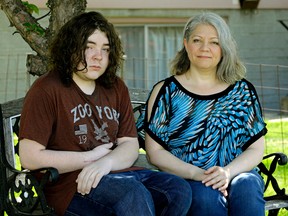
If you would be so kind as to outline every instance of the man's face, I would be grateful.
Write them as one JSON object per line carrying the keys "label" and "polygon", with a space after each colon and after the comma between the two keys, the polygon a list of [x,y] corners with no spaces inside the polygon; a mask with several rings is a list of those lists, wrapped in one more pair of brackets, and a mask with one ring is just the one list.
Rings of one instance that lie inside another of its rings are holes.
{"label": "man's face", "polygon": [[93,81],[99,78],[106,70],[108,66],[109,60],[109,55],[110,47],[108,39],[105,33],[100,31],[101,30],[95,30],[93,34],[88,37],[86,50],[85,51],[85,58],[87,63],[87,67],[85,70],[83,64],[79,64],[78,68],[78,72],[74,73],[73,78],[75,82],[75,75],[82,80]]}

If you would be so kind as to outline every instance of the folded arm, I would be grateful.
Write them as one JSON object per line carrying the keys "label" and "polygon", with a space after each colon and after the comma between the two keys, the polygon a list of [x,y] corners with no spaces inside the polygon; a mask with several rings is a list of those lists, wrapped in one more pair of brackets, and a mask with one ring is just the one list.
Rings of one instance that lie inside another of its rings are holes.
{"label": "folded arm", "polygon": [[101,145],[92,150],[83,152],[65,151],[49,150],[45,148],[45,146],[32,140],[24,139],[20,141],[20,158],[22,166],[28,169],[33,170],[46,167],[53,167],[58,169],[59,173],[64,173],[78,170],[82,170],[79,175],[76,181],[77,183],[77,189],[79,193],[85,194],[89,193],[92,187],[95,188],[103,176],[108,174],[111,171],[129,168],[134,163],[138,156],[139,145],[137,139],[138,138],[125,137],[121,138],[118,138],[117,147],[113,150],[109,149],[112,147],[112,143]]}
{"label": "folded arm", "polygon": [[45,146],[35,141],[27,139],[22,139],[20,142],[20,158],[22,166],[28,169],[33,170],[46,167],[53,167],[58,169],[59,173],[64,173],[82,169],[86,166],[104,157],[111,165],[112,170],[122,169],[131,166],[136,159],[138,155],[138,143],[136,138],[124,137],[118,139],[118,147],[111,151],[112,143],[101,145],[89,151],[80,152],[72,151],[66,151],[50,150],[45,148]]}

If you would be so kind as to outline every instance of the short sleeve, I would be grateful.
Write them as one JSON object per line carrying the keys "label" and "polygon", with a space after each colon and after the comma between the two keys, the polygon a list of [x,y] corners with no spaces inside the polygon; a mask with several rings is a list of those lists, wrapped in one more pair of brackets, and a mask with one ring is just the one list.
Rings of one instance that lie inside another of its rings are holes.
{"label": "short sleeve", "polygon": [[[170,92],[169,87],[164,84],[160,90],[155,100],[155,102],[152,108],[150,117],[149,121],[145,116],[145,122],[144,126],[145,130],[150,136],[154,140],[165,148],[167,148],[167,144],[169,139],[169,130],[168,130],[170,118],[170,108],[171,110],[170,103]],[[147,112],[146,115],[147,117]]]}
{"label": "short sleeve", "polygon": [[135,120],[133,112],[132,104],[131,103],[128,89],[124,83],[122,83],[123,82],[119,80],[120,84],[121,82],[120,89],[120,91],[119,91],[121,95],[119,96],[120,100],[120,109],[119,128],[117,137],[137,137],[137,133],[136,129]]}
{"label": "short sleeve", "polygon": [[262,136],[264,136],[267,132],[266,124],[263,118],[262,108],[259,99],[258,95],[255,88],[251,83],[247,82],[247,84],[250,94],[249,93],[250,98],[247,98],[247,112],[245,121],[246,123],[246,135],[247,139],[245,143],[242,148],[244,150]]}
{"label": "short sleeve", "polygon": [[[43,90],[39,84],[35,84],[28,92],[25,98],[23,108],[21,115],[21,123],[19,135],[20,140],[24,138],[30,139],[35,141],[45,146],[47,146],[50,137],[52,132],[53,126],[54,121],[55,123],[55,110],[53,104],[49,95]],[[45,131],[45,133],[42,132]]]}

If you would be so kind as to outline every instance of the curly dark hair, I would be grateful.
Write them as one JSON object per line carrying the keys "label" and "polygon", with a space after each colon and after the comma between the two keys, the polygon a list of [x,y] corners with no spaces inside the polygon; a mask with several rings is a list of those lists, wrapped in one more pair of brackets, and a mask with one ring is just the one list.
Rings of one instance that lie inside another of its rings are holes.
{"label": "curly dark hair", "polygon": [[49,57],[50,61],[49,67],[49,71],[58,73],[63,84],[70,86],[73,73],[79,71],[77,68],[81,62],[87,68],[87,63],[85,59],[85,51],[88,37],[93,34],[94,30],[99,30],[105,33],[108,39],[110,47],[109,56],[109,61],[108,66],[104,74],[97,79],[97,83],[106,87],[110,87],[115,81],[117,76],[116,74],[123,61],[123,48],[119,37],[112,23],[109,22],[101,13],[92,11],[94,12],[86,12],[76,16],[63,25],[50,45],[50,53]]}

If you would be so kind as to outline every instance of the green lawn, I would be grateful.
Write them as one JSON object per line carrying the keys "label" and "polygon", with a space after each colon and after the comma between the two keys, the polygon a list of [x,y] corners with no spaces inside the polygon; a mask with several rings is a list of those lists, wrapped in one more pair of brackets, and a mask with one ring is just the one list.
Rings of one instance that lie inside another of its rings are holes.
{"label": "green lawn", "polygon": [[[268,131],[267,135],[265,136],[266,148],[266,154],[272,153],[275,152],[282,152],[288,155],[288,120],[283,120],[282,118],[282,121],[278,120],[273,120],[267,121],[267,125]],[[275,173],[275,176],[278,181],[280,188],[285,188],[287,194],[288,188],[288,165],[284,165],[286,166],[278,166]],[[269,186],[265,193],[265,195],[273,195],[273,191],[270,186]],[[281,210],[279,214],[279,216],[287,216],[288,212],[287,210]]]}

